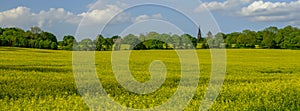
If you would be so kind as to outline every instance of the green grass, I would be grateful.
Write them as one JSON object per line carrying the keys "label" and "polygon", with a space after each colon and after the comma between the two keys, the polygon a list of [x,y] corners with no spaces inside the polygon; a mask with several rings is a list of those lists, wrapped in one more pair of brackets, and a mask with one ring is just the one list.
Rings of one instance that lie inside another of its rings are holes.
{"label": "green grass", "polygon": [[[227,51],[227,71],[225,81],[219,96],[212,106],[210,110],[300,110],[300,51],[294,50],[262,50],[232,49]],[[90,110],[81,98],[77,90],[72,69],[72,52],[68,51],[60,51],[33,49],[0,47],[0,110]],[[157,106],[168,100],[176,90],[180,80],[180,68],[179,59],[175,51],[169,50],[158,51],[158,50],[150,51],[132,51],[130,58],[130,70],[137,81],[144,82],[151,78],[148,68],[153,60],[162,60],[167,68],[167,77],[162,87],[153,93],[142,95],[127,91],[116,80],[113,74],[110,61],[111,52],[96,52],[96,65],[99,78],[106,91],[117,102],[123,106],[142,109]],[[197,50],[199,58],[201,75],[196,93],[187,106],[185,110],[198,110],[210,79],[211,59],[209,50]]]}

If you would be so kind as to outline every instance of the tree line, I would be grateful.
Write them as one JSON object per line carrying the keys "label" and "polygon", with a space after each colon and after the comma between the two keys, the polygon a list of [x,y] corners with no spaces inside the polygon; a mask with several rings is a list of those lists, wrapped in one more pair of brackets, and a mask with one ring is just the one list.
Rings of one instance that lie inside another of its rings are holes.
{"label": "tree line", "polygon": [[235,32],[228,34],[224,35],[224,39],[226,44],[228,48],[260,48],[279,49],[299,49],[300,47],[300,29],[296,27],[288,26],[285,27],[281,29],[280,29],[276,27],[272,26],[260,31],[243,30],[245,31],[239,32]]}
{"label": "tree line", "polygon": [[135,35],[131,34],[124,37],[117,36],[109,37],[104,37],[99,34],[94,41],[88,38],[80,41],[77,41],[74,36],[70,35],[64,36],[62,41],[58,41],[55,35],[49,32],[45,32],[38,27],[31,27],[30,30],[25,31],[19,28],[0,28],[0,46],[24,47],[28,48],[32,48],[62,50],[93,50],[100,51],[123,50],[140,50],[163,49],[192,49],[219,48],[223,47],[230,48],[257,48],[280,49],[300,49],[300,29],[296,27],[288,26],[281,29],[272,26],[259,31],[245,30],[241,32],[234,32],[227,34],[221,32],[214,35],[210,32],[206,33],[206,37],[197,38],[192,36],[188,34],[179,35],[175,34],[160,34],[156,32],[150,32],[146,34]]}
{"label": "tree line", "polygon": [[0,46],[4,46],[21,47],[31,48],[50,49],[56,49],[58,48],[57,39],[55,35],[51,33],[42,31],[40,28],[36,27],[31,27],[31,29],[27,31],[25,31],[19,28],[0,28]]}

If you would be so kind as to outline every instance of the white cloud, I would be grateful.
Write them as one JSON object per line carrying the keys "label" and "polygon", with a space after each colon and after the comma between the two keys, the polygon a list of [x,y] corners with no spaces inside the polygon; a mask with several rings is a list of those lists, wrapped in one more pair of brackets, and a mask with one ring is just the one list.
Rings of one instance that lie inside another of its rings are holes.
{"label": "white cloud", "polygon": [[164,17],[160,14],[154,14],[156,15],[152,15],[152,17],[158,19],[162,19]]}
{"label": "white cloud", "polygon": [[219,11],[217,10],[226,11],[232,11],[232,10],[242,6],[243,5],[244,5],[251,2],[252,1],[254,0],[227,0],[222,2],[214,1],[201,3],[195,10],[195,12],[201,12],[206,10],[207,9],[211,11]]}
{"label": "white cloud", "polygon": [[249,5],[249,6],[242,8],[240,12],[238,13],[242,16],[248,17],[250,20],[255,21],[260,21],[279,22],[284,22],[295,23],[299,23],[300,19],[300,12],[299,14],[300,8],[300,0],[296,1],[286,2],[272,2],[256,1]]}
{"label": "white cloud", "polygon": [[114,4],[114,6],[118,6],[119,7],[124,8],[128,7],[128,4],[118,1],[109,1],[99,0],[95,0],[97,1],[87,5],[87,8],[90,10],[94,10],[99,9],[97,10],[102,10],[107,8],[108,4]]}
{"label": "white cloud", "polygon": [[16,7],[18,8],[11,9],[6,11],[0,12],[0,19],[1,25],[6,27],[13,26],[25,27],[36,26],[42,27],[46,25],[50,26],[55,22],[64,23],[64,22],[68,23],[72,23],[76,21],[78,22],[79,20],[79,18],[75,15],[70,12],[68,12],[61,8],[55,9],[54,8],[50,8],[49,11],[41,11],[38,13],[32,13],[30,10],[30,8],[24,7]]}
{"label": "white cloud", "polygon": [[[85,19],[83,24],[88,25],[93,25],[104,24],[106,23],[114,17],[116,17],[113,22],[117,23],[121,22],[130,21],[130,17],[129,15],[125,13],[120,13],[122,12],[122,8],[117,5],[106,5],[100,9],[95,8],[87,12],[84,12],[79,14],[75,14],[65,10],[66,9],[60,8],[51,8],[47,11],[43,10],[38,13],[35,13],[31,12],[30,8],[19,6],[19,7],[8,10],[1,12],[0,13],[0,26],[5,27],[9,27],[14,26],[23,28],[27,28],[33,26],[45,27],[50,26],[50,27],[55,25],[59,23],[60,24],[73,24],[78,25],[84,17],[84,19]],[[118,14],[120,15],[116,16],[114,16]]]}
{"label": "white cloud", "polygon": [[265,22],[286,22],[290,24],[299,24],[300,22],[300,12],[299,14],[300,8],[300,0],[293,1],[287,2],[289,1],[278,2],[274,2],[259,0],[226,0],[221,2],[217,1],[205,2],[199,5],[195,10],[195,12],[199,12],[206,11],[204,10],[208,9],[211,11],[218,11],[222,13],[223,14],[227,14],[232,16],[245,17],[249,20],[251,21],[258,22],[256,21]]}
{"label": "white cloud", "polygon": [[135,23],[136,23],[144,21],[151,19],[163,19],[163,16],[160,14],[155,14],[151,16],[147,15],[142,15],[138,16],[132,20],[134,24]]}
{"label": "white cloud", "polygon": [[16,24],[25,25],[29,24],[34,20],[30,20],[31,17],[34,16],[30,11],[30,9],[26,7],[19,7],[9,10],[1,12],[0,13],[0,21],[1,25],[10,27],[11,26],[16,26]]}
{"label": "white cloud", "polygon": [[38,26],[42,27],[42,26],[46,25],[50,26],[55,22],[62,23],[66,23],[75,24],[79,22],[80,21],[80,17],[77,16],[70,12],[66,11],[62,8],[54,9],[56,8],[50,8],[49,11],[42,11],[35,16],[38,22]]}
{"label": "white cloud", "polygon": [[[119,6],[115,5],[106,5],[107,8],[103,9],[95,9],[91,11],[78,14],[78,16],[83,17],[84,17],[85,20],[84,24],[88,24],[86,25],[93,24],[104,24],[111,20],[112,19],[115,21],[111,21],[115,23],[122,22],[124,22],[128,20],[129,20],[130,16],[129,18],[130,15],[122,12],[123,10]],[[113,19],[113,17],[117,17],[115,18]]]}

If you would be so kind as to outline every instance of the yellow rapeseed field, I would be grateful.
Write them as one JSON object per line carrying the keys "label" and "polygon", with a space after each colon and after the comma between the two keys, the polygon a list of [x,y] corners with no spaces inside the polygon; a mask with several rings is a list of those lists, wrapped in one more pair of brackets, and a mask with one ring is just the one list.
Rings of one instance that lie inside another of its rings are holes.
{"label": "yellow rapeseed field", "polygon": [[[238,49],[227,49],[227,68],[226,77],[220,93],[210,110],[300,110],[300,51],[296,50]],[[91,110],[81,97],[75,83],[72,67],[72,51],[59,51],[35,49],[0,47],[0,110]],[[149,68],[150,64],[155,60],[161,60],[166,67],[167,72],[165,81],[157,91],[147,94],[138,94],[127,90],[119,84],[114,75],[111,64],[111,56],[112,52],[95,52],[95,61],[96,69],[99,79],[107,93],[114,101],[125,107],[140,109],[152,108],[165,103],[176,91],[180,82],[181,72],[180,61],[175,51],[171,50],[149,50],[147,51],[132,51],[129,59],[130,63],[129,68],[134,78],[140,82],[145,82],[151,79]],[[185,110],[199,110],[202,100],[207,88],[210,79],[211,65],[211,59],[210,50],[197,50],[198,57],[200,65],[200,77],[197,90],[192,99],[187,105]]]}

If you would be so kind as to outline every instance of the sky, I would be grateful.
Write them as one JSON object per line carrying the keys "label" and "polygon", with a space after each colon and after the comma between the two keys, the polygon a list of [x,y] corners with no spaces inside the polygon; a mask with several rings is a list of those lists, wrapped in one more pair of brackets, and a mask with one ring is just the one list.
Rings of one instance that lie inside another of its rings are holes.
{"label": "sky", "polygon": [[93,38],[100,34],[109,37],[116,35],[124,36],[131,33],[138,35],[141,33],[145,34],[149,32],[154,31],[161,33],[176,34],[180,34],[187,33],[196,36],[198,32],[198,27],[201,26],[203,36],[209,31],[216,33],[220,32],[229,33],[248,29],[256,31],[271,26],[275,26],[282,28],[288,25],[296,26],[300,26],[300,0],[214,0],[190,0],[186,1],[182,0],[129,0],[127,1],[117,0],[38,0],[2,0],[0,6],[0,27],[18,27],[27,30],[33,26],[37,26],[44,30],[55,34],[60,41],[64,35],[72,35],[79,39],[88,38]]}

